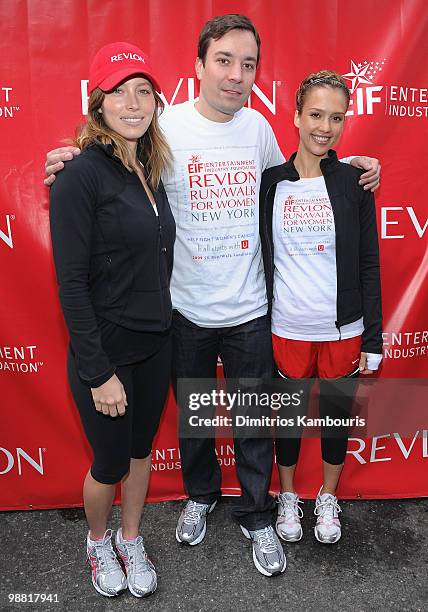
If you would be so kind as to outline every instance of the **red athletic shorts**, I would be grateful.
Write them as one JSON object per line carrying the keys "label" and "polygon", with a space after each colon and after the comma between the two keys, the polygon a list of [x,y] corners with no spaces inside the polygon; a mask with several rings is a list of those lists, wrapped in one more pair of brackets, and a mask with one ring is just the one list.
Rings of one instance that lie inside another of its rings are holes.
{"label": "red athletic shorts", "polygon": [[274,358],[278,369],[286,376],[293,378],[308,378],[317,377],[326,379],[333,378],[341,378],[358,370],[361,350],[361,336],[348,339],[335,341],[307,341],[287,339],[272,334]]}

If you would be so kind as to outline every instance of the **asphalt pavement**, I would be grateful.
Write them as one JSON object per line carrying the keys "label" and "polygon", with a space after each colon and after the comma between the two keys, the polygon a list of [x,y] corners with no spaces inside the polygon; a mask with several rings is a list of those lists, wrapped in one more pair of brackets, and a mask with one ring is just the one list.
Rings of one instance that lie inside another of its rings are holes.
{"label": "asphalt pavement", "polygon": [[[89,567],[85,560],[85,541],[87,528],[82,509],[72,509],[0,513],[0,610],[114,611],[131,610],[165,612],[182,611],[191,612],[232,611],[299,612],[428,611],[428,499],[341,502],[342,539],[336,545],[322,545],[314,539],[314,501],[308,500],[304,502],[303,539],[298,543],[284,545],[287,557],[287,568],[284,574],[269,579],[258,573],[252,563],[251,544],[230,517],[232,498],[224,498],[209,517],[206,539],[195,547],[180,545],[175,539],[175,524],[183,502],[150,503],[144,511],[142,531],[148,553],[157,568],[159,589],[147,599],[137,599],[127,592],[116,598],[104,598],[92,588]],[[110,526],[118,528],[119,510],[114,508]],[[34,603],[35,594],[53,595],[40,602]],[[18,604],[9,600],[16,594],[22,595]],[[27,602],[23,601],[22,594],[27,594]]]}

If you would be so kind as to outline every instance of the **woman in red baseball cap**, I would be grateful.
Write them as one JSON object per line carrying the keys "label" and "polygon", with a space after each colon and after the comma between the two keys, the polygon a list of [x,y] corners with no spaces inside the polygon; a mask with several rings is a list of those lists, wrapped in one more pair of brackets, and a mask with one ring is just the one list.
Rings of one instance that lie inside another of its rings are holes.
{"label": "woman in red baseball cap", "polygon": [[[131,44],[119,42],[105,46],[97,53],[90,68],[88,118],[78,132],[76,144],[82,151],[58,176],[50,192],[50,218],[52,242],[61,304],[70,336],[68,363],[69,383],[94,459],[83,486],[84,505],[89,527],[87,550],[95,590],[106,596],[115,596],[127,588],[137,597],[149,595],[157,586],[156,572],[146,553],[139,526],[149,479],[152,440],[157,430],[168,390],[171,364],[171,302],[169,288],[175,236],[175,224],[160,177],[171,161],[171,152],[158,125],[158,113],[164,109],[157,91],[159,87],[146,54]],[[122,501],[121,527],[116,534],[116,552],[112,544],[112,531],[106,527],[119,481]]]}

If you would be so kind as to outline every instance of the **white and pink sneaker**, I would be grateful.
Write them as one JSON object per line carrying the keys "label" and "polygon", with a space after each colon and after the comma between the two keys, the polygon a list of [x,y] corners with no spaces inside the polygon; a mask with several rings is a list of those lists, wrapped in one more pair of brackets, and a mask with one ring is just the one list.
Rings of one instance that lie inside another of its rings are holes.
{"label": "white and pink sneaker", "polygon": [[341,526],[338,514],[342,511],[338,503],[337,497],[329,493],[321,494],[322,486],[317,497],[314,513],[317,517],[317,519],[314,531],[316,539],[321,543],[329,544],[336,543],[341,537]]}
{"label": "white and pink sneaker", "polygon": [[298,495],[292,492],[284,492],[279,494],[278,499],[278,514],[276,524],[276,531],[280,538],[288,542],[298,542],[302,537],[302,529],[300,520],[303,516],[303,512],[299,505],[299,504],[304,503],[300,500]]}

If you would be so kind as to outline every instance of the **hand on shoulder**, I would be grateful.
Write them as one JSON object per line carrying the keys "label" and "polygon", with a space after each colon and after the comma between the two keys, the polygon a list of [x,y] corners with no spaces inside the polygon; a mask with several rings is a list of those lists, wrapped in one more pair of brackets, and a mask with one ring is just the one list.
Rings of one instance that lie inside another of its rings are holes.
{"label": "hand on shoulder", "polygon": [[55,174],[64,168],[64,162],[71,160],[82,152],[79,148],[71,146],[62,147],[52,150],[47,153],[45,165],[45,173],[47,178],[43,179],[46,186],[51,186],[55,180]]}
{"label": "hand on shoulder", "polygon": [[365,191],[369,190],[373,192],[380,186],[380,176],[381,166],[378,159],[365,156],[356,156],[350,162],[352,166],[367,171],[361,175],[359,183]]}

